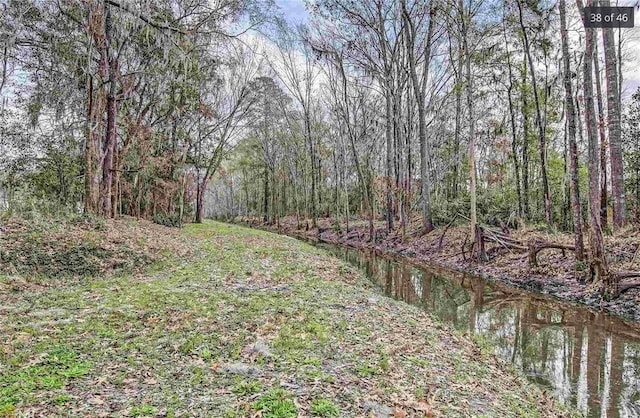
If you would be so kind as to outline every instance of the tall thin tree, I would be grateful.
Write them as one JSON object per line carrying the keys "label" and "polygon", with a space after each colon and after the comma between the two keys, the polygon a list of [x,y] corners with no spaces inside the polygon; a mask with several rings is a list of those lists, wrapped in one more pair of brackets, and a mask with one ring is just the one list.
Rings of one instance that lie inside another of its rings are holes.
{"label": "tall thin tree", "polygon": [[578,161],[576,137],[576,119],[574,103],[574,98],[572,90],[572,75],[569,58],[568,36],[566,18],[566,0],[559,0],[560,25],[561,31],[562,53],[564,72],[563,76],[565,93],[565,111],[568,128],[567,130],[569,146],[570,172],[570,181],[571,203],[573,214],[574,235],[576,259],[579,261],[584,261],[584,249],[582,229],[582,213],[580,201],[580,194],[578,168]]}

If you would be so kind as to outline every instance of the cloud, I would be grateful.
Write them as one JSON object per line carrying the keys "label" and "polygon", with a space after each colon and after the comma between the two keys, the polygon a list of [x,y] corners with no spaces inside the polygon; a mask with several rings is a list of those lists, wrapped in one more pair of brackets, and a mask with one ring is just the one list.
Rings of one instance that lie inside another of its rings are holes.
{"label": "cloud", "polygon": [[304,23],[308,20],[309,16],[307,11],[303,0],[276,0],[276,3],[282,11],[284,16],[289,23],[294,24],[300,23]]}

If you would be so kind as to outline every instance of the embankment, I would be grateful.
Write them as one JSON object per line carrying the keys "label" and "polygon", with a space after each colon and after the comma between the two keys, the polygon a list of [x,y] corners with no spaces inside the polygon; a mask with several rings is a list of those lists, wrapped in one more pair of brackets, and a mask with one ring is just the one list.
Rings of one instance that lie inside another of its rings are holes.
{"label": "embankment", "polygon": [[[427,234],[421,234],[419,221],[409,225],[404,233],[399,229],[390,234],[386,233],[383,222],[375,223],[375,240],[370,240],[368,222],[360,220],[352,222],[348,230],[344,224],[338,226],[333,219],[320,219],[316,229],[307,228],[307,223],[297,223],[295,218],[288,217],[281,220],[278,225],[267,225],[255,219],[239,219],[241,223],[291,236],[358,248],[370,248],[384,254],[400,257],[421,266],[443,268],[475,275],[490,281],[497,281],[523,289],[547,295],[561,300],[583,304],[594,310],[603,311],[631,320],[640,320],[640,289],[631,289],[610,300],[603,299],[598,288],[581,280],[588,269],[586,263],[576,263],[573,252],[550,249],[539,253],[537,266],[530,266],[527,252],[510,249],[497,244],[486,245],[490,260],[480,263],[469,253],[470,239],[468,226],[453,226],[447,229],[439,228]],[[640,231],[637,226],[630,226],[604,238],[610,270],[615,271],[640,271]],[[519,241],[527,243],[536,241],[550,242],[567,245],[573,245],[573,238],[570,234],[557,233],[551,234],[530,228],[509,231],[510,236]]]}
{"label": "embankment", "polygon": [[[384,297],[355,269],[320,250],[299,241],[271,233],[214,222],[188,226],[177,236],[167,228],[165,243],[174,238],[177,245],[189,244],[191,256],[169,254],[137,274],[117,272],[49,285],[15,286],[15,282],[29,283],[29,277],[15,274],[0,276],[0,334],[5,337],[0,343],[0,416],[153,416],[280,417],[313,416],[336,417],[456,417],[477,416],[500,417],[548,417],[569,416],[554,401],[496,359],[490,349],[449,329],[418,308]],[[104,244],[100,230],[95,242]]]}

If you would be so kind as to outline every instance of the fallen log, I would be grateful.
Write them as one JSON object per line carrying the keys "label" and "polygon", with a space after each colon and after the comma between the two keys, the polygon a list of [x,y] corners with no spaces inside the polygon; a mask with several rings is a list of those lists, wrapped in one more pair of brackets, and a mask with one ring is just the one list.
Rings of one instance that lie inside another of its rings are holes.
{"label": "fallen log", "polygon": [[488,261],[488,257],[486,253],[485,246],[485,242],[486,240],[483,228],[476,224],[475,235],[475,242],[478,246],[476,256],[478,262]]}
{"label": "fallen log", "polygon": [[628,290],[636,287],[640,287],[640,281],[622,282],[622,280],[627,279],[640,278],[640,272],[634,271],[622,271],[618,272],[612,273],[614,281],[615,291],[615,296],[618,296],[622,293]]}
{"label": "fallen log", "polygon": [[565,250],[576,251],[574,246],[555,243],[545,242],[533,242],[529,244],[529,262],[530,266],[537,266],[537,256],[540,251],[547,249],[559,249],[563,251],[563,256]]}
{"label": "fallen log", "polygon": [[500,232],[496,231],[486,228],[482,227],[484,240],[490,242],[494,242],[509,250],[514,249],[512,250],[526,251],[528,248],[522,242]]}
{"label": "fallen log", "polygon": [[623,293],[624,292],[633,288],[640,286],[640,282],[636,281],[635,282],[627,283],[620,283],[616,285],[616,297]]}
{"label": "fallen log", "polygon": [[465,250],[468,240],[468,235],[465,235],[465,239],[463,243],[462,244],[461,251],[463,258],[464,261],[468,260],[467,259]]}
{"label": "fallen log", "polygon": [[486,261],[489,259],[486,252],[484,242],[490,242],[498,244],[509,251],[513,250],[522,251],[527,251],[528,248],[522,242],[515,239],[502,232],[478,225],[476,228],[476,241],[479,246],[477,253],[477,257],[478,261]]}
{"label": "fallen log", "polygon": [[618,272],[614,273],[614,278],[615,276],[616,280],[621,280],[627,278],[640,278],[640,272],[636,271],[620,271],[622,272]]}
{"label": "fallen log", "polygon": [[451,221],[447,224],[443,232],[439,238],[438,242],[437,251],[439,251],[442,249],[444,237],[448,230],[453,224],[457,217],[457,214],[455,214]]}

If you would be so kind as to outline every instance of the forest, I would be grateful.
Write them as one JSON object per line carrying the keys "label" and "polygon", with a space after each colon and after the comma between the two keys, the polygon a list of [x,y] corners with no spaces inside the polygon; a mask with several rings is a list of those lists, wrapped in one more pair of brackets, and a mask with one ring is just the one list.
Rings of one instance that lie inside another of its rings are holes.
{"label": "forest", "polygon": [[[369,242],[395,231],[417,235],[453,223],[470,223],[471,242],[484,240],[476,225],[515,227],[531,224],[539,229],[573,234],[576,261],[589,263],[591,280],[611,282],[603,237],[640,220],[640,92],[634,68],[639,35],[633,28],[584,28],[584,8],[595,3],[516,0],[423,1],[413,0],[320,0],[307,3],[308,19],[303,23],[288,23],[276,4],[268,0],[231,1],[91,2],[7,1],[2,3],[1,160],[4,211],[12,212],[88,213],[106,217],[128,215],[176,226],[207,217],[257,219],[271,226],[290,216],[307,229],[317,229],[319,219],[329,219],[330,227],[349,231],[350,223],[367,220]],[[486,257],[477,244],[478,259]]]}
{"label": "forest", "polygon": [[0,418],[23,416],[403,417],[534,416],[548,417],[591,416],[640,416],[637,387],[640,376],[640,143],[640,34],[636,3],[587,0],[156,0],[0,0],[0,336],[0,410]]}

